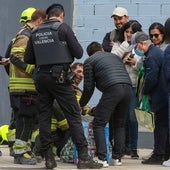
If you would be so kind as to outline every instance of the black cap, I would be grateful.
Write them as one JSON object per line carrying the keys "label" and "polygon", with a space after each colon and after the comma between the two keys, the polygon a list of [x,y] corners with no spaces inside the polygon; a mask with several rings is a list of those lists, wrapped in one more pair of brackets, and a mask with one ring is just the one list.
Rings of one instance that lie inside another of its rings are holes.
{"label": "black cap", "polygon": [[53,4],[49,6],[46,10],[46,14],[48,15],[49,11],[52,10],[52,9],[57,7],[62,9],[64,12],[64,8],[63,5],[59,4]]}

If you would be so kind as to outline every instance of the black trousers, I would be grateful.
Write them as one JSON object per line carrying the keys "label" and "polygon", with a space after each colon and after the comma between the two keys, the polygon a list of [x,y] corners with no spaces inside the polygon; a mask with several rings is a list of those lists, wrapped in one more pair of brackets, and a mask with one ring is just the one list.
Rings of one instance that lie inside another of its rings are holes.
{"label": "black trousers", "polygon": [[51,127],[51,118],[52,116],[51,109],[55,98],[63,111],[67,120],[68,120],[71,135],[76,146],[78,150],[85,146],[86,148],[88,144],[84,135],[84,131],[82,125],[80,111],[76,98],[74,91],[72,87],[71,83],[65,82],[61,84],[56,83],[56,78],[52,77],[52,76],[50,72],[42,71],[38,71],[36,74],[36,86],[38,93],[39,116],[39,128],[40,132],[39,137],[40,135],[40,141],[42,145],[41,147],[41,151],[44,152],[49,149],[51,142],[52,144]]}
{"label": "black trousers", "polygon": [[157,156],[164,157],[166,153],[166,151],[170,148],[167,148],[168,138],[169,134],[168,136],[168,106],[164,106],[166,107],[160,109],[159,111],[155,112],[155,121],[154,138],[154,154]]}
{"label": "black trousers", "polygon": [[107,123],[110,121],[109,127],[111,124],[112,132],[114,132],[114,146],[112,149],[112,156],[115,160],[116,159],[120,158],[122,155],[122,151],[124,146],[125,132],[125,127],[127,115],[128,112],[131,95],[131,86],[127,84],[117,84],[108,88],[104,91],[100,100],[97,106],[96,107],[94,115],[95,115],[93,123],[94,127],[94,134],[96,146],[96,154],[100,159],[104,159],[106,155],[107,151],[106,148],[106,144],[104,132],[104,129]]}
{"label": "black trousers", "polygon": [[11,105],[12,108],[14,112],[15,121],[16,135],[16,139],[19,139],[27,142],[30,138],[31,140],[31,135],[34,127],[36,123],[38,112],[36,100],[37,100],[37,96],[36,95],[26,94],[24,95],[10,95]]}

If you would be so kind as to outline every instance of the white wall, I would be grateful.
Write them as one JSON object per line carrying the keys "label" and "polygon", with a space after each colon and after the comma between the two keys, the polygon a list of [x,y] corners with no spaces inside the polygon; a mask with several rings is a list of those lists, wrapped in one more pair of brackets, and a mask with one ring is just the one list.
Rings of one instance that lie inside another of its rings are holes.
{"label": "white wall", "polygon": [[[97,41],[101,43],[102,43],[103,38],[107,32],[111,31],[114,27],[113,19],[111,18],[110,17],[115,7],[119,6],[124,7],[128,10],[130,20],[131,19],[135,19],[139,21],[142,25],[143,29],[144,32],[148,33],[148,29],[152,22],[159,22],[163,24],[168,17],[170,17],[170,0],[74,0],[74,8],[73,23],[73,27],[78,39],[83,47],[84,49],[84,55],[82,59],[79,61],[83,61],[82,62],[88,57],[86,53],[86,48],[89,43],[93,41]],[[96,104],[100,96],[100,92],[96,91],[92,98],[90,102],[93,106]]]}

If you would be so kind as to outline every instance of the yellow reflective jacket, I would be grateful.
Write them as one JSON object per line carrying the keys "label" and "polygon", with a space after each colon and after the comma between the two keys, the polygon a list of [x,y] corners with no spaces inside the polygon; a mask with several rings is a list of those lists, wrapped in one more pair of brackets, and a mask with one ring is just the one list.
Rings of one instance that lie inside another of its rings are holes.
{"label": "yellow reflective jacket", "polygon": [[[74,90],[76,97],[76,98],[79,103],[79,101],[82,95],[82,91],[76,84],[72,84],[72,86]],[[91,115],[91,107],[88,105],[87,105],[83,107],[83,110],[82,115],[87,115],[87,114]]]}
{"label": "yellow reflective jacket", "polygon": [[4,142],[8,142],[7,136],[8,130],[9,125],[4,125],[0,127],[0,137],[2,140],[1,139],[0,144],[2,144]]}
{"label": "yellow reflective jacket", "polygon": [[[33,92],[35,91],[35,87],[32,75],[34,69],[34,65],[27,64],[25,70],[22,69],[11,63],[10,62],[9,74],[10,78],[9,79],[9,91],[12,92],[22,92],[24,93],[29,91]],[[25,51],[31,32],[32,29],[27,23],[20,31],[13,40],[13,42],[11,50],[11,54],[12,54],[19,59],[24,62],[24,57]]]}

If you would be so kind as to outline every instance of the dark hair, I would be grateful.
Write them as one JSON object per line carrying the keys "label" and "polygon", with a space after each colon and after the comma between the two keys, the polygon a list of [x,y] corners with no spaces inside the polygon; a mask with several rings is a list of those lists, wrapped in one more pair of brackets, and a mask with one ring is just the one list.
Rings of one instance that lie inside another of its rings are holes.
{"label": "dark hair", "polygon": [[71,66],[71,70],[74,71],[77,67],[78,66],[83,67],[83,63],[77,62],[73,63]]}
{"label": "dark hair", "polygon": [[33,13],[31,17],[31,21],[35,21],[39,18],[41,17],[41,18],[45,20],[46,18],[46,11],[43,9],[36,9],[34,13]]}
{"label": "dark hair", "polygon": [[164,25],[165,33],[165,39],[166,43],[170,43],[170,18],[168,18],[165,23]]}
{"label": "dark hair", "polygon": [[133,34],[137,32],[138,30],[139,32],[142,31],[142,25],[136,20],[129,20],[128,22],[123,25],[120,29],[118,36],[118,41],[122,43],[124,40],[124,33],[128,28],[132,28]]}
{"label": "dark hair", "polygon": [[151,24],[149,28],[149,35],[150,35],[151,30],[156,29],[158,29],[159,30],[162,35],[163,33],[163,39],[162,43],[164,41],[165,37],[165,31],[164,27],[161,23],[157,22],[155,22]]}
{"label": "dark hair", "polygon": [[46,13],[48,15],[48,19],[51,17],[55,17],[53,16],[58,17],[60,17],[58,16],[62,13],[64,13],[65,15],[64,8],[61,4],[53,4],[47,8]]}
{"label": "dark hair", "polygon": [[94,53],[98,51],[102,51],[102,49],[103,49],[101,44],[97,42],[94,41],[92,42],[88,45],[86,50],[88,55],[90,56],[94,54]]}

